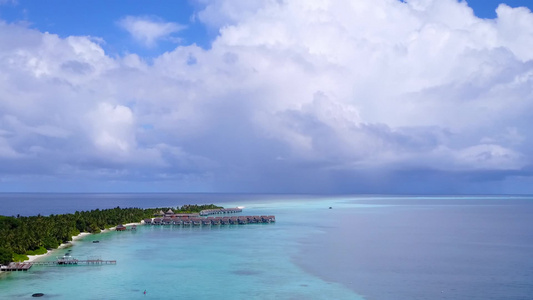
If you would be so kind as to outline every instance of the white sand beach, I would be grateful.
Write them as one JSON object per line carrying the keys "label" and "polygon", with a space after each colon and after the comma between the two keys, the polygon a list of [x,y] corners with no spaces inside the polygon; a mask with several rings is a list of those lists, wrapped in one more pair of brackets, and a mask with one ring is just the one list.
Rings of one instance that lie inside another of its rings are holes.
{"label": "white sand beach", "polygon": [[[73,242],[82,238],[86,236],[92,234],[87,232],[84,232],[72,237],[72,241],[71,242],[61,244],[57,249],[61,249],[73,244]],[[36,260],[42,257],[49,255],[53,250],[48,250],[47,253],[39,255],[28,255],[29,260],[25,260],[25,262],[31,262]]]}
{"label": "white sand beach", "polygon": [[[76,242],[77,240],[81,239],[86,236],[91,234],[92,233],[85,232],[81,232],[81,233],[77,235],[72,237],[72,241],[70,241],[66,243],[61,244],[57,249],[61,249],[70,246]],[[47,253],[39,255],[28,255],[29,260],[25,260],[25,262],[31,262],[48,255],[55,250],[48,250]],[[134,222],[136,223],[132,223],[122,224],[125,226],[140,225],[144,222]],[[115,230],[116,226],[108,229],[102,230],[101,233],[103,233],[110,230]]]}
{"label": "white sand beach", "polygon": [[[123,224],[123,226],[124,226],[128,227],[126,226],[138,225],[142,225],[144,221],[140,222],[138,222]],[[101,231],[102,233],[107,231],[110,230],[116,230],[116,226],[114,227],[110,227],[112,228],[106,229]]]}

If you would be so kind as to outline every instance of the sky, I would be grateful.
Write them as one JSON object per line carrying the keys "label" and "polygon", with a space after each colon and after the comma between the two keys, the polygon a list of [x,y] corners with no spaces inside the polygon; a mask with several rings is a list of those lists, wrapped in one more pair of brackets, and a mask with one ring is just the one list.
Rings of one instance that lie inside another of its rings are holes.
{"label": "sky", "polygon": [[0,192],[188,192],[377,194],[533,194],[533,3],[528,0],[468,0],[300,0],[80,1],[52,0],[48,1],[0,0]]}

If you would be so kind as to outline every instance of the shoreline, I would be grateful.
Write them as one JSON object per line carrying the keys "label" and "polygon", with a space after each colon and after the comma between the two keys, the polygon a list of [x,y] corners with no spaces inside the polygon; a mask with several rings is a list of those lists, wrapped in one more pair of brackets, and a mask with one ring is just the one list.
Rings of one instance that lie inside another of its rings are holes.
{"label": "shoreline", "polygon": [[[141,225],[145,222],[143,221],[139,222],[137,222],[122,224],[124,226]],[[116,230],[116,226],[112,227],[111,228],[102,230],[100,233],[104,233],[104,232]]]}
{"label": "shoreline", "polygon": [[[60,244],[57,249],[49,250],[48,249],[47,253],[38,255],[27,255],[28,259],[23,262],[32,262],[49,255],[53,252],[60,249],[63,249],[69,246],[72,246],[76,241],[81,239],[89,235],[94,234],[92,233],[86,232],[82,232],[75,236],[72,236],[72,240],[68,242]],[[140,225],[144,222],[140,221],[142,222],[138,222],[123,224],[125,226]],[[104,233],[110,231],[114,231],[116,228],[116,226],[110,228],[102,230],[100,233]]]}
{"label": "shoreline", "polygon": [[66,242],[68,243],[63,243],[58,246],[58,248],[51,250],[47,250],[47,253],[38,255],[27,255],[28,259],[23,262],[32,262],[38,259],[49,255],[54,251],[60,249],[66,248],[68,246],[72,245],[72,243],[86,236],[92,234],[88,232],[82,232],[75,236],[72,236],[72,241]]}

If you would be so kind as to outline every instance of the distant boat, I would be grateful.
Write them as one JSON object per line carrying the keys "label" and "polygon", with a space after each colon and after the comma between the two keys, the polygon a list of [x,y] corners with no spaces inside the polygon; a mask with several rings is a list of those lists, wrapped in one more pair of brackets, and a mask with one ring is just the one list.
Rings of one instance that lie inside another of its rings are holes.
{"label": "distant boat", "polygon": [[98,242],[100,241],[97,240],[93,241],[93,243],[100,243]]}

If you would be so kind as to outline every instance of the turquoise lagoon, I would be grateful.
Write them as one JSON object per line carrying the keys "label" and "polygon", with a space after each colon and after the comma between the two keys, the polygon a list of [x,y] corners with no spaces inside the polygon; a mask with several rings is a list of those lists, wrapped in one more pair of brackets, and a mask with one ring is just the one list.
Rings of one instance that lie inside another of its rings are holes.
{"label": "turquoise lagoon", "polygon": [[[0,275],[0,299],[29,299],[33,293],[45,293],[43,298],[58,299],[207,299],[220,298],[245,299],[530,299],[533,294],[533,232],[533,200],[529,197],[461,197],[291,196],[237,197],[235,202],[228,201],[228,195],[218,197],[211,195],[209,200],[195,203],[218,203],[226,207],[244,206],[244,215],[276,215],[277,223],[271,224],[226,225],[204,227],[156,226],[138,226],[137,231],[109,232],[87,236],[65,249],[58,249],[45,259],[51,260],[68,252],[78,259],[95,258],[118,260],[116,265],[90,266],[35,266],[28,272],[4,273]],[[167,195],[164,201],[175,201],[172,206],[184,204],[181,195]],[[145,207],[160,206],[153,203],[146,202]],[[77,206],[72,198],[68,205]],[[120,195],[120,202],[124,203],[124,195]]]}

